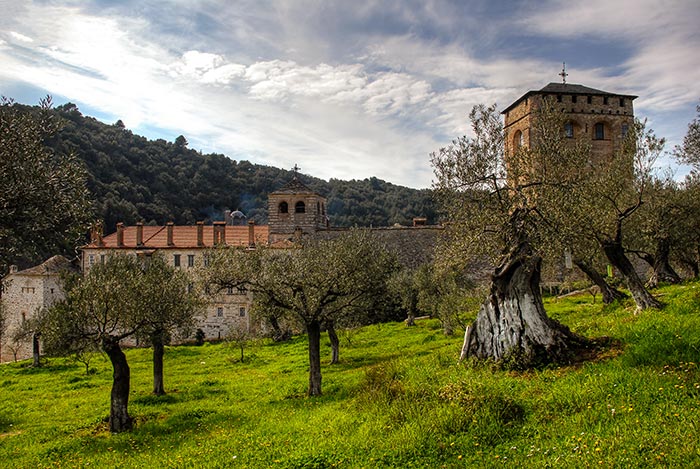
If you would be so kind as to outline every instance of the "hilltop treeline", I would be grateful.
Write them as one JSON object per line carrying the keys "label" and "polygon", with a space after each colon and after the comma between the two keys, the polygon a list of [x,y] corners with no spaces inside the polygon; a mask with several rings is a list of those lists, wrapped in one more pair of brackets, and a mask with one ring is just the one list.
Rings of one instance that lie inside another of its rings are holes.
{"label": "hilltop treeline", "polygon": [[[240,210],[260,224],[267,221],[267,195],[290,180],[293,175],[291,171],[231,159],[222,154],[204,154],[188,148],[186,138],[181,136],[171,143],[162,139],[149,140],[126,129],[121,121],[109,125],[82,114],[75,105],[68,103],[54,109],[64,120],[63,129],[48,144],[58,152],[74,152],[84,161],[88,171],[88,188],[94,196],[96,215],[104,220],[106,231],[111,232],[118,221],[130,224],[140,221],[152,224],[163,224],[169,220],[179,224],[192,224],[199,220],[223,220],[223,210]],[[410,224],[414,216],[425,216],[430,224],[436,221],[436,209],[429,190],[418,190],[395,185],[376,178],[346,181],[335,179],[328,181],[304,175],[303,182],[328,199],[328,212],[333,226],[387,226],[395,224]]]}

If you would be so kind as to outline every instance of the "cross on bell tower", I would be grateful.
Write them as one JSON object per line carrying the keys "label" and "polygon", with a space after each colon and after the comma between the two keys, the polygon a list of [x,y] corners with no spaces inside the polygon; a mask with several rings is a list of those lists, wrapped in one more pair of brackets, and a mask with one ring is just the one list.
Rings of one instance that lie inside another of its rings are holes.
{"label": "cross on bell tower", "polygon": [[562,83],[565,84],[566,84],[566,78],[568,75],[568,73],[566,71],[566,65],[564,61],[562,70],[558,75],[562,77]]}
{"label": "cross on bell tower", "polygon": [[292,177],[297,178],[299,172],[301,168],[295,163],[294,167],[292,168],[294,175],[294,176]]}

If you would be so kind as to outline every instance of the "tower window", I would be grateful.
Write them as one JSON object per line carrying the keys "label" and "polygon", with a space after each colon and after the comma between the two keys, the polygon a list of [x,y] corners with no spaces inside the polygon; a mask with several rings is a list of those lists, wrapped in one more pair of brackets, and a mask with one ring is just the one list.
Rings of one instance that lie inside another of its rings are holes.
{"label": "tower window", "polygon": [[588,95],[590,96],[587,96],[587,104],[592,104],[592,96]]}
{"label": "tower window", "polygon": [[305,213],[305,203],[302,201],[300,201],[295,204],[295,213]]}
{"label": "tower window", "polygon": [[557,102],[561,103],[562,101],[562,95],[557,95],[556,100],[557,98]]}
{"label": "tower window", "polygon": [[216,316],[219,317],[223,317],[223,307],[217,307]]}
{"label": "tower window", "polygon": [[577,101],[577,97],[576,95],[572,95],[571,99],[572,103],[576,103]]}
{"label": "tower window", "polygon": [[286,201],[284,201],[279,204],[279,213],[288,213],[288,205]]}
{"label": "tower window", "polygon": [[603,140],[605,137],[605,127],[603,123],[596,123],[594,127],[594,139],[597,140]]}
{"label": "tower window", "polygon": [[608,97],[606,96],[604,97],[603,98],[603,103],[604,105],[608,105],[609,103]]}
{"label": "tower window", "polygon": [[629,129],[629,125],[627,123],[623,123],[621,126],[621,133],[622,137],[625,137],[628,133]]}
{"label": "tower window", "polygon": [[523,133],[519,130],[515,132],[513,140],[513,144],[516,149],[522,147],[524,142],[523,137]]}
{"label": "tower window", "polygon": [[625,99],[620,97],[619,102],[620,107],[624,107],[625,105]]}
{"label": "tower window", "polygon": [[568,122],[564,124],[565,136],[568,138],[573,138],[574,136],[574,126],[572,122]]}

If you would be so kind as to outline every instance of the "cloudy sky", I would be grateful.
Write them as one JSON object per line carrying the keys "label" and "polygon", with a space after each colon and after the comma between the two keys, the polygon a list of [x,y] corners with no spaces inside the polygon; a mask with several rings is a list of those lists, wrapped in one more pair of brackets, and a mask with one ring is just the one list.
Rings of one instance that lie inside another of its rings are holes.
{"label": "cloudy sky", "polygon": [[64,1],[0,0],[0,94],[31,105],[50,93],[56,103],[73,102],[86,114],[112,124],[119,118],[136,134],[171,140],[183,133],[193,148],[287,169],[298,163],[304,173],[323,178],[360,179],[373,176],[410,187],[429,187],[432,179],[429,153],[470,131],[467,116],[473,104],[497,104],[501,110],[529,90],[557,81],[565,60],[569,82],[618,93],[639,95],[635,103],[636,116],[649,119],[652,127],[672,145],[680,143],[700,99],[700,0],[495,1],[491,0],[188,0]]}

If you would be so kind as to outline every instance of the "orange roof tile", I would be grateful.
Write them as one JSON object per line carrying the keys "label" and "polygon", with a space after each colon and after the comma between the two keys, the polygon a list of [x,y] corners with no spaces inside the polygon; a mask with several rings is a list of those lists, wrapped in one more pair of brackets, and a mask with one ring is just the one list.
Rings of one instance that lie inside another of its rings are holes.
{"label": "orange roof tile", "polygon": [[[177,226],[173,225],[173,245],[167,245],[167,226],[143,226],[143,245],[139,248],[170,249],[183,249],[209,247],[214,247],[214,228],[211,224],[202,226],[203,232],[203,246],[199,246],[197,242],[197,232],[198,226]],[[117,232],[103,237],[103,246],[98,245],[95,241],[83,247],[85,248],[136,248],[137,226],[125,226],[123,231],[124,243],[121,247],[117,245]],[[225,241],[228,246],[248,247],[249,226],[237,226],[225,225]],[[269,230],[267,225],[254,225],[254,237],[256,244],[267,244]]]}

